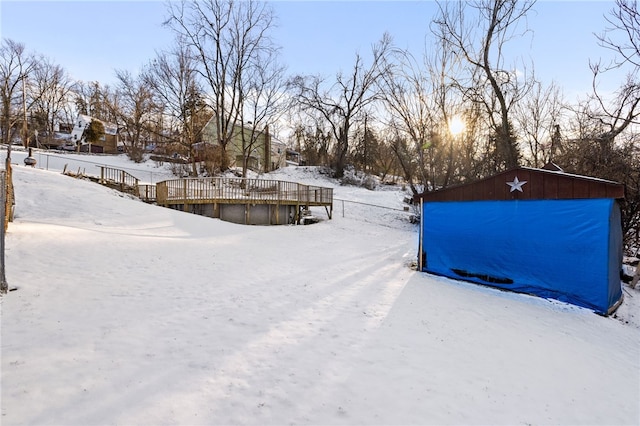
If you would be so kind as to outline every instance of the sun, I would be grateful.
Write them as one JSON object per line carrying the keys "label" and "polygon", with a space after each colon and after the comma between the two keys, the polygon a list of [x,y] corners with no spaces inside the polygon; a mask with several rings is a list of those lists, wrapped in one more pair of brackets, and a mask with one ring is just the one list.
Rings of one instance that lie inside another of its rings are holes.
{"label": "sun", "polygon": [[452,136],[457,136],[464,132],[465,128],[465,124],[463,120],[460,116],[453,116],[449,122],[449,132],[450,132]]}

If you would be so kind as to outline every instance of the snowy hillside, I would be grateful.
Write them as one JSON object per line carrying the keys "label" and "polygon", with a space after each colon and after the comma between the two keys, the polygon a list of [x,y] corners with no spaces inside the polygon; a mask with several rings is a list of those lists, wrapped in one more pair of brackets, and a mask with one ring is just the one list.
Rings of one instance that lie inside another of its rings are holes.
{"label": "snowy hillside", "polygon": [[[403,210],[403,194],[398,188],[373,191],[339,184],[311,168],[287,169],[272,174],[273,178],[333,187],[336,200],[332,221],[321,208],[313,213],[324,220],[309,226],[243,226],[150,205],[90,182],[61,175],[55,157],[41,157],[35,169],[22,166],[23,153],[14,153],[14,177],[17,205],[6,239],[7,280],[16,289],[1,298],[2,318],[2,425],[34,424],[39,425],[389,424],[603,424],[631,425],[640,423],[640,291],[625,288],[625,300],[616,317],[606,318],[573,306],[414,272],[418,229]],[[118,156],[110,160],[158,177],[166,172],[151,164],[135,165]]]}

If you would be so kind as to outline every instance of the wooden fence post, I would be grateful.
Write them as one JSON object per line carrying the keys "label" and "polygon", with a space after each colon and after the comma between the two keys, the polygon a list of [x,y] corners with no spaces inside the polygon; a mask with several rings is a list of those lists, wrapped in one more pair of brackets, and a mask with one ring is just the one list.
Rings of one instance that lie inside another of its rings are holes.
{"label": "wooden fence post", "polygon": [[3,206],[0,210],[0,219],[2,223],[2,227],[0,229],[0,293],[8,293],[8,285],[5,273],[5,245],[6,223],[5,218],[7,211],[7,200],[8,202],[7,191],[8,187],[7,182],[7,172],[3,170],[0,176],[0,187],[1,185],[0,204]]}

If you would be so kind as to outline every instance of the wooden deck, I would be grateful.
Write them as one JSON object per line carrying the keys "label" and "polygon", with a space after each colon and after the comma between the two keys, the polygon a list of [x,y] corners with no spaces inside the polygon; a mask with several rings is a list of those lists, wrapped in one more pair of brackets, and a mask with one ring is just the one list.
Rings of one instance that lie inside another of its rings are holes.
{"label": "wooden deck", "polygon": [[138,179],[125,171],[100,165],[100,177],[95,179],[101,184],[134,194],[146,202],[155,203],[162,206],[239,223],[258,224],[313,223],[317,218],[310,215],[309,207],[320,206],[325,208],[329,219],[332,219],[333,203],[333,189],[285,181],[259,179],[214,177],[210,178],[189,178],[175,179],[159,182],[155,185],[141,184]]}
{"label": "wooden deck", "polygon": [[[333,207],[333,189],[284,181],[257,179],[231,178],[215,177],[211,178],[190,178],[169,180],[156,183],[155,195],[157,204],[167,207],[181,208],[186,211],[199,211],[192,206],[201,205],[213,205],[212,217],[220,217],[219,205],[247,205],[247,216],[250,208],[257,205],[288,206],[294,209],[294,222],[300,223],[302,212],[313,206],[323,206],[331,220]],[[281,210],[275,209],[276,215]],[[277,223],[281,223],[277,218]]]}

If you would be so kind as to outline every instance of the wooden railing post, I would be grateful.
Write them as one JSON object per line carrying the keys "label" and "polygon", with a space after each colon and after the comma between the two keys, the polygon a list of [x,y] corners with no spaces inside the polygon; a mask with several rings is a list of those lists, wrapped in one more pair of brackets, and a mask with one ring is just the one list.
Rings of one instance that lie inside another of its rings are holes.
{"label": "wooden railing post", "polygon": [[183,207],[183,211],[187,211],[187,207],[188,195],[187,190],[188,186],[187,179],[183,179],[183,198],[184,202]]}
{"label": "wooden railing post", "polygon": [[0,293],[4,294],[8,292],[8,285],[5,272],[5,242],[6,226],[7,222],[5,221],[7,197],[7,172],[3,170],[0,174],[0,183],[1,189],[0,200],[0,204],[2,204],[2,208],[0,211],[0,220],[2,223],[2,228],[0,228]]}

